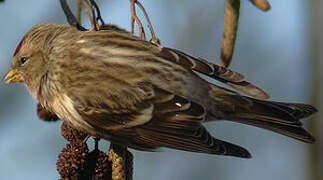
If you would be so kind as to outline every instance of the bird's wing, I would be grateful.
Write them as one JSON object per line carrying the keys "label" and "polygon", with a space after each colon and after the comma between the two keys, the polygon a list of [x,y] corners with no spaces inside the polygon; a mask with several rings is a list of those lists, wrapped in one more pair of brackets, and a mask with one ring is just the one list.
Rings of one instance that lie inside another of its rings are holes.
{"label": "bird's wing", "polygon": [[260,99],[268,99],[269,95],[261,89],[249,82],[245,80],[244,76],[239,73],[230,70],[224,67],[219,66],[209,62],[203,59],[194,57],[175,49],[167,48],[163,47],[161,51],[157,55],[163,58],[174,62],[192,70],[195,72],[203,74],[212,78],[228,85],[236,90],[240,91],[252,97]]}
{"label": "bird's wing", "polygon": [[[123,112],[119,108],[111,111],[108,103],[104,103],[110,99],[102,97],[102,101],[100,106],[93,106],[92,99],[87,99],[88,104],[84,104],[84,108],[80,106],[76,108],[83,120],[90,124],[105,135],[109,135],[107,138],[117,143],[121,143],[133,148],[141,150],[153,150],[160,147],[166,147],[189,151],[214,154],[229,155],[241,157],[250,157],[248,151],[241,147],[227,142],[216,139],[210,135],[201,123],[204,121],[206,114],[205,109],[200,105],[194,102],[161,89],[157,88],[152,88],[151,93],[152,95],[135,104],[130,105],[128,100],[127,102],[130,108]],[[133,88],[132,92],[137,91]],[[120,99],[121,104],[124,100]],[[146,87],[144,89],[150,89]]]}
{"label": "bird's wing", "polygon": [[135,87],[130,86],[126,88],[121,88],[119,84],[116,81],[113,86],[119,87],[120,89],[109,88],[103,84],[103,88],[98,86],[93,88],[93,91],[88,91],[84,95],[81,88],[70,93],[70,96],[79,114],[81,115],[82,119],[94,127],[101,130],[106,131],[116,131],[121,129],[135,127],[149,122],[152,118],[155,107],[151,100],[154,96],[153,92],[147,88],[143,88],[139,85]]}
{"label": "bird's wing", "polygon": [[204,107],[197,103],[180,96],[159,88],[155,87],[150,83],[129,84],[126,82],[105,77],[101,79],[102,76],[108,74],[99,74],[100,70],[94,71],[91,70],[92,74],[86,73],[81,77],[80,72],[87,72],[84,68],[83,71],[77,62],[74,66],[79,68],[69,68],[69,75],[70,81],[65,84],[64,88],[75,109],[83,121],[92,126],[101,136],[110,140],[116,143],[121,143],[133,148],[144,150],[153,150],[160,147],[166,147],[189,151],[244,157],[250,157],[249,153],[241,147],[213,138],[201,124],[205,120],[206,112]]}

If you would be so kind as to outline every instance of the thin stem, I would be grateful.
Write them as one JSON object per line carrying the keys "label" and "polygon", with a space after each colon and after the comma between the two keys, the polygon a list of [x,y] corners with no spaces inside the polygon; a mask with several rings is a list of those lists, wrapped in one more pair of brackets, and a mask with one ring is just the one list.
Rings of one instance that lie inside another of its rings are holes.
{"label": "thin stem", "polygon": [[95,25],[93,21],[93,19],[91,14],[88,9],[89,8],[83,8],[83,10],[87,16],[93,30],[95,26]]}
{"label": "thin stem", "polygon": [[97,4],[94,0],[90,0],[90,2],[95,9],[96,13],[96,17],[97,15],[96,20],[96,21],[100,21],[102,26],[106,24],[105,23],[102,17],[101,18],[101,13],[99,8]]}
{"label": "thin stem", "polygon": [[78,22],[82,23],[81,22],[81,17],[83,6],[83,0],[77,0],[77,18]]}
{"label": "thin stem", "polygon": [[139,7],[142,11],[145,17],[148,24],[148,26],[150,30],[152,38],[153,39],[157,39],[157,36],[156,38],[154,30],[153,28],[149,17],[145,9],[142,4],[138,1],[136,0],[135,2]]}
{"label": "thin stem", "polygon": [[130,0],[130,4],[131,16],[131,34],[134,34],[134,25],[135,21],[133,17],[133,15],[134,17],[136,13],[135,10],[135,0]]}
{"label": "thin stem", "polygon": [[91,24],[93,25],[92,27],[96,32],[97,30],[98,32],[99,28],[96,18],[95,9],[91,3],[90,1],[92,0],[85,0],[86,4],[87,4],[91,11]]}
{"label": "thin stem", "polygon": [[82,31],[86,31],[87,29],[80,25],[80,24],[76,18],[73,14],[71,10],[66,2],[66,0],[60,0],[60,3],[66,17],[68,22],[71,26],[75,27],[80,30]]}
{"label": "thin stem", "polygon": [[146,40],[146,38],[143,26],[140,20],[137,16],[136,14],[135,5],[137,2],[137,0],[130,0],[131,17],[131,34],[134,34],[134,23],[136,22],[138,24],[139,34],[140,38],[144,40]]}
{"label": "thin stem", "polygon": [[99,144],[100,138],[94,137],[95,145],[95,150],[98,151],[99,151]]}

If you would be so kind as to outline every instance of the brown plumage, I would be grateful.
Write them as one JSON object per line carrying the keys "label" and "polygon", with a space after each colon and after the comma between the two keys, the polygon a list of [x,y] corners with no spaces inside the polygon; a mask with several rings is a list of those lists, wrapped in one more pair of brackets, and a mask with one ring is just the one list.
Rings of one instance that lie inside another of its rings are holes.
{"label": "brown plumage", "polygon": [[[47,109],[79,130],[84,131],[92,135],[107,139],[115,143],[141,150],[151,151],[161,147],[166,147],[189,151],[223,155],[228,155],[247,158],[251,156],[244,148],[216,139],[209,134],[202,124],[204,121],[227,120],[248,124],[274,131],[305,142],[313,142],[314,138],[303,128],[299,120],[317,112],[311,105],[265,101],[269,96],[262,90],[245,80],[243,75],[213,64],[202,59],[193,57],[177,50],[163,47],[141,40],[125,31],[116,29],[101,31],[92,31],[82,32],[66,25],[45,24],[33,27],[25,36],[16,51],[12,61],[11,69],[5,78],[7,83],[16,82],[23,82],[34,97]],[[234,89],[248,96],[243,96],[234,91],[212,84],[201,78],[199,74],[203,74],[230,86]]]}

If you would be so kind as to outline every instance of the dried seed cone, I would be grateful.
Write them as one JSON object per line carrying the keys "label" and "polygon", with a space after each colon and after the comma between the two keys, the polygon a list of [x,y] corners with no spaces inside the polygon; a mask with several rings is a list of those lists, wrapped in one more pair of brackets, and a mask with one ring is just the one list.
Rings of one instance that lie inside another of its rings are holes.
{"label": "dried seed cone", "polygon": [[86,160],[88,153],[88,149],[85,143],[79,146],[73,146],[69,144],[62,151],[59,156],[58,160],[56,164],[57,165],[57,169],[61,177],[61,180],[77,180],[81,176],[85,166]]}
{"label": "dried seed cone", "polygon": [[59,118],[56,116],[57,115],[49,111],[44,108],[43,107],[42,105],[38,103],[37,106],[37,114],[39,118],[44,120],[45,121],[57,121]]}
{"label": "dried seed cone", "polygon": [[266,0],[251,0],[252,3],[260,9],[264,11],[267,11],[271,9],[271,7],[270,3]]}
{"label": "dried seed cone", "polygon": [[133,178],[133,156],[131,152],[127,150],[126,155],[126,180],[132,180]]}
{"label": "dried seed cone", "polygon": [[133,176],[133,156],[130,151],[128,151],[125,147],[119,146],[115,144],[111,144],[111,146],[109,152],[109,161],[111,161],[112,165],[112,180],[132,180]]}
{"label": "dried seed cone", "polygon": [[69,141],[72,145],[76,144],[77,145],[84,143],[84,141],[87,137],[88,135],[85,133],[77,130],[71,127],[68,123],[64,122],[63,122],[61,126],[61,132],[64,138]]}
{"label": "dried seed cone", "polygon": [[114,151],[114,149],[111,149],[109,152],[109,161],[111,161],[112,165],[112,180],[126,180],[125,160],[123,156]]}
{"label": "dried seed cone", "polygon": [[111,180],[112,178],[112,169],[111,164],[109,160],[109,158],[107,154],[101,151],[100,151],[98,156],[96,167],[95,166],[94,180]]}

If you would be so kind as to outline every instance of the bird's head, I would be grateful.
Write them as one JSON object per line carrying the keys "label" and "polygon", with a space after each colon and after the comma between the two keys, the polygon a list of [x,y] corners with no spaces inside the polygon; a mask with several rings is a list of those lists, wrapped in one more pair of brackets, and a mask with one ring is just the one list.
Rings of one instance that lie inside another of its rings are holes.
{"label": "bird's head", "polygon": [[47,68],[48,60],[47,53],[50,49],[50,43],[57,34],[57,25],[45,24],[35,26],[25,35],[17,46],[12,59],[10,69],[3,79],[7,84],[12,83],[19,82],[26,83],[27,87],[34,86],[38,85],[37,81],[39,81],[40,77],[47,71],[48,67]]}

